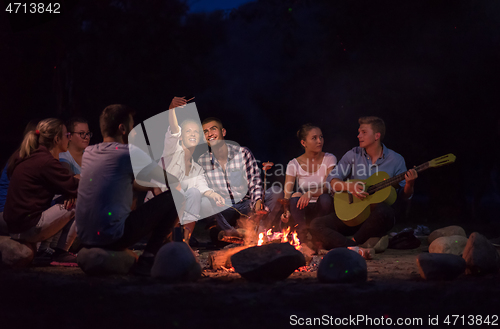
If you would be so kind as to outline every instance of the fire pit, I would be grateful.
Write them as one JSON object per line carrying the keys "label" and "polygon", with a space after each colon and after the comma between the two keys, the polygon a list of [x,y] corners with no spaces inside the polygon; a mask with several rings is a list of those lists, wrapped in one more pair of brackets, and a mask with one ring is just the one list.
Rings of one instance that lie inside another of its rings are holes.
{"label": "fire pit", "polygon": [[[208,260],[209,265],[212,270],[232,270],[232,256],[240,252],[249,248],[254,248],[251,253],[255,259],[259,259],[261,263],[265,263],[266,259],[272,263],[277,261],[274,256],[270,256],[273,252],[277,252],[281,248],[287,248],[283,246],[279,247],[270,247],[259,249],[268,245],[287,244],[294,247],[295,250],[301,252],[300,256],[304,259],[304,263],[297,261],[290,263],[294,270],[305,265],[311,261],[312,257],[312,250],[306,247],[302,247],[295,231],[291,232],[291,228],[289,227],[280,231],[274,231],[271,229],[257,234],[252,228],[256,226],[252,220],[242,221],[241,219],[240,226],[249,228],[247,229],[240,229],[233,235],[222,231],[218,239],[232,244],[221,250],[210,252]],[[287,266],[280,265],[285,269]],[[289,253],[291,249],[286,249]],[[258,257],[261,253],[263,257]]]}
{"label": "fire pit", "polygon": [[231,256],[232,265],[234,266],[235,272],[239,273],[242,277],[250,281],[271,281],[284,280],[299,268],[306,265],[304,255],[293,246],[287,242],[283,243],[271,243],[260,246],[249,247],[236,253]]}

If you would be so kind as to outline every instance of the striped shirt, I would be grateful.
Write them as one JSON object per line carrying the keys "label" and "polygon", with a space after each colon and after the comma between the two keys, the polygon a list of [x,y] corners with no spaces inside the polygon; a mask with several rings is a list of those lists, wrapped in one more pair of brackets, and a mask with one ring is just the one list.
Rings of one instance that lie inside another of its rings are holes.
{"label": "striped shirt", "polygon": [[219,162],[211,152],[207,152],[201,155],[198,162],[205,171],[208,183],[211,188],[225,199],[230,199],[233,204],[240,202],[240,201],[250,199],[252,209],[258,200],[262,199],[262,191],[260,174],[260,170],[252,153],[248,148],[237,145],[230,144],[226,142],[228,149],[228,157],[225,170],[223,170]]}

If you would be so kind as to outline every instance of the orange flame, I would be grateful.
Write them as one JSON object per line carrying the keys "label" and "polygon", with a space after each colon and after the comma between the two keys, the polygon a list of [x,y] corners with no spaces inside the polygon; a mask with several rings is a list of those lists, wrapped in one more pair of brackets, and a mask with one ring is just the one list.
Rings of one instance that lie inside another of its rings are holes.
{"label": "orange flame", "polygon": [[264,234],[262,233],[260,233],[259,236],[258,244],[256,245],[261,246],[263,244],[263,240]]}
{"label": "orange flame", "polygon": [[292,239],[291,244],[298,250],[302,249],[301,248],[300,241],[298,238],[298,235],[296,231],[295,230],[292,234]]}
{"label": "orange flame", "polygon": [[282,242],[288,242],[288,235],[290,232],[290,227],[289,227],[285,230],[283,230],[283,233]]}
{"label": "orange flame", "polygon": [[[268,241],[279,240],[283,243],[284,242],[288,242],[298,250],[302,249],[301,248],[300,241],[298,237],[298,235],[296,231],[294,231],[290,234],[292,234],[291,238],[288,237],[292,228],[288,227],[281,232],[273,232],[272,229],[267,230],[265,234],[267,238]],[[256,245],[260,246],[263,244],[264,240],[264,232],[260,233],[259,232],[259,237],[258,244]]]}

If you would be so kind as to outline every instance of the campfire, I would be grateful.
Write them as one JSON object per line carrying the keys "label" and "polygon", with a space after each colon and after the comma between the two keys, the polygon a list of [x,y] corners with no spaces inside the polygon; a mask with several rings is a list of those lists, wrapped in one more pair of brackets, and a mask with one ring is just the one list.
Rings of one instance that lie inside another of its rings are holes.
{"label": "campfire", "polygon": [[[220,231],[219,240],[232,244],[221,250],[214,251],[209,254],[209,261],[210,267],[214,270],[220,270],[231,271],[233,267],[231,263],[231,256],[236,255],[247,254],[251,249],[251,253],[258,258],[263,254],[269,253],[269,250],[273,250],[278,254],[284,253],[281,257],[288,257],[295,253],[290,264],[297,262],[303,264],[305,259],[306,265],[312,260],[312,250],[305,246],[301,246],[296,231],[290,232],[292,228],[288,227],[280,232],[272,229],[258,233],[258,226],[263,216],[268,213],[263,209],[250,216],[240,213],[242,216],[238,221],[238,226],[240,229],[229,232]],[[267,171],[275,164],[271,162],[263,162],[264,178],[264,192],[266,185]],[[288,243],[296,249],[290,253],[290,248],[283,244]],[[262,196],[262,203],[265,199],[265,192]],[[298,262],[296,254],[300,255]],[[301,270],[305,266],[299,265]],[[242,254],[238,252],[245,250]],[[284,247],[286,249],[278,249]],[[247,250],[244,249],[251,248]]]}
{"label": "campfire", "polygon": [[[241,236],[222,235],[218,238],[223,241],[228,242],[232,244],[221,250],[211,252],[209,255],[209,262],[211,269],[216,270],[233,271],[231,261],[231,256],[240,251],[250,247],[261,246],[274,243],[288,243],[303,253],[307,260],[311,259],[312,251],[308,248],[301,245],[297,232],[290,227],[288,227],[280,231],[273,231],[273,228],[267,230],[256,234],[255,223],[252,219],[244,218],[246,219],[240,219],[238,232],[239,232]],[[304,272],[304,267],[299,269]]]}
{"label": "campfire", "polygon": [[300,240],[298,238],[296,230],[291,233],[290,234],[291,228],[289,227],[282,230],[282,232],[277,231],[273,232],[270,228],[264,235],[264,232],[259,233],[259,237],[257,245],[260,246],[266,243],[281,243],[288,242],[292,245],[298,250],[302,248],[300,244]]}

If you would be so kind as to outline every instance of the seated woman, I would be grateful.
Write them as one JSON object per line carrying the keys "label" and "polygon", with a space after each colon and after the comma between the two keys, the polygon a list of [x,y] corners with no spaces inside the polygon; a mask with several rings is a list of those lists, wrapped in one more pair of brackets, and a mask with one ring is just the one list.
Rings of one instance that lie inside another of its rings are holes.
{"label": "seated woman", "polygon": [[[67,151],[68,137],[67,129],[60,120],[51,118],[40,121],[35,130],[26,134],[22,143],[19,154],[12,167],[8,171],[10,182],[4,210],[4,217],[10,234],[13,239],[31,244],[34,250],[34,244],[43,241],[52,236],[62,229],[63,233],[52,258],[52,265],[59,265],[76,266],[76,257],[67,252],[76,236],[76,228],[73,220],[75,213],[74,209],[79,181],[64,168],[59,161],[59,153]],[[50,205],[55,194],[62,194],[66,200],[62,204]]]}
{"label": "seated woman", "polygon": [[[9,235],[8,232],[7,225],[3,218],[3,213],[7,195],[7,193],[10,182],[7,172],[9,167],[13,168],[14,162],[18,157],[20,149],[18,148],[9,158],[6,165],[4,166],[0,176],[0,235]],[[39,120],[31,120],[26,126],[23,135],[23,139],[29,131],[35,131]]]}
{"label": "seated woman", "polygon": [[[287,166],[285,184],[285,211],[282,217],[282,222],[288,222],[291,215],[297,226],[297,230],[298,236],[301,241],[305,241],[309,221],[319,216],[327,215],[333,211],[333,199],[329,192],[329,185],[324,181],[336,164],[336,158],[333,154],[322,152],[324,142],[321,129],[311,124],[304,124],[297,133],[297,137],[305,151],[302,155],[290,161]],[[293,193],[294,185],[297,191]]]}
{"label": "seated woman", "polygon": [[66,123],[69,133],[69,144],[66,152],[59,154],[59,159],[62,163],[64,167],[68,169],[72,174],[79,175],[81,172],[82,157],[85,149],[89,144],[92,133],[90,132],[88,124],[86,120],[81,118],[72,118]]}
{"label": "seated woman", "polygon": [[[66,122],[66,126],[68,130],[69,142],[67,151],[59,154],[59,160],[64,168],[68,169],[70,173],[78,178],[81,172],[82,159],[85,148],[90,145],[89,144],[92,134],[89,129],[86,119],[74,117]],[[45,263],[51,256],[52,251],[56,248],[57,244],[62,232],[61,231],[52,237],[42,242],[35,257],[34,263],[41,264]],[[58,203],[60,196],[56,195],[53,203]]]}
{"label": "seated woman", "polygon": [[193,153],[200,140],[201,126],[196,122],[189,119],[183,121],[179,127],[175,108],[186,105],[186,100],[182,97],[174,97],[169,107],[169,126],[165,137],[164,148],[162,156],[164,162],[165,170],[178,179],[181,183],[182,192],[185,197],[185,204],[183,214],[179,221],[185,228],[184,237],[188,242],[195,225],[200,218],[200,213],[202,196],[207,197],[220,206],[224,204],[224,199],[217,193],[208,187],[202,167],[192,159]]}

